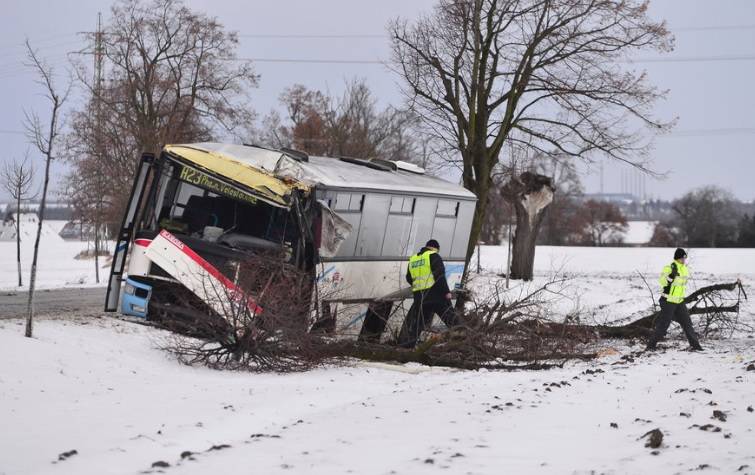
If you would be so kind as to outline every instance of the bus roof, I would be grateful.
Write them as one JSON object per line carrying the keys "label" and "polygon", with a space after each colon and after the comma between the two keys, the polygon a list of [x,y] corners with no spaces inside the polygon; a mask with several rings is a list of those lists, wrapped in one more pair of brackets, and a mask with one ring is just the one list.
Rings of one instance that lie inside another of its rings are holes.
{"label": "bus roof", "polygon": [[[203,167],[248,186],[269,190],[284,199],[294,187],[316,187],[328,189],[353,189],[412,194],[425,194],[440,195],[474,201],[475,195],[459,185],[437,178],[398,168],[394,170],[374,168],[364,160],[346,160],[337,158],[309,156],[305,162],[295,153],[245,145],[205,142],[201,143],[165,146],[167,151],[199,164]],[[198,156],[197,152],[207,152],[207,157]],[[250,171],[248,176],[243,170]]]}

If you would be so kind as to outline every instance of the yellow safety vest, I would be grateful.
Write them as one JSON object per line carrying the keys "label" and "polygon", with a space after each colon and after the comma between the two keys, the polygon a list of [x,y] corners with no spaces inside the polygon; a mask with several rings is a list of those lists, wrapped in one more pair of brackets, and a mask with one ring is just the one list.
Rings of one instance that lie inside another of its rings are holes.
{"label": "yellow safety vest", "polygon": [[431,268],[430,257],[431,255],[437,252],[433,250],[428,250],[420,254],[412,255],[409,259],[409,271],[412,278],[412,291],[415,292],[429,289],[434,285],[435,281]]}
{"label": "yellow safety vest", "polygon": [[[669,303],[683,303],[686,293],[686,285],[689,273],[687,266],[678,262],[674,261],[674,263],[665,266],[662,271],[659,281],[662,291],[662,295]],[[675,264],[677,268],[677,276],[671,281],[670,278],[672,271],[672,264]]]}

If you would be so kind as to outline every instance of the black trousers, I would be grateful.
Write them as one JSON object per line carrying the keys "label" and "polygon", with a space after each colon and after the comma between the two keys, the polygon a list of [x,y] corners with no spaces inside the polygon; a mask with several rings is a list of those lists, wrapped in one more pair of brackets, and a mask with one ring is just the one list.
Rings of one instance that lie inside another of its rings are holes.
{"label": "black trousers", "polygon": [[458,319],[450,300],[445,299],[441,300],[426,300],[424,295],[420,292],[415,292],[413,304],[409,310],[403,323],[399,337],[399,345],[408,348],[413,348],[416,344],[422,332],[432,321],[434,315],[437,314],[447,327],[451,328],[458,325]]}
{"label": "black trousers", "polygon": [[683,330],[690,345],[694,348],[700,347],[699,341],[693,327],[688,309],[684,303],[677,304],[668,302],[664,299],[661,299],[660,304],[661,309],[659,315],[656,320],[654,332],[649,341],[648,347],[654,348],[658,342],[665,336],[672,320],[679,323]]}

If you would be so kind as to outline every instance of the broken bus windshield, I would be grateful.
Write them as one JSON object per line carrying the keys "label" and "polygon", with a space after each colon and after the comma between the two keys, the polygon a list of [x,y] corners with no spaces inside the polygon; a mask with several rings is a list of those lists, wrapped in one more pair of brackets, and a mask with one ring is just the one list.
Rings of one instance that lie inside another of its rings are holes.
{"label": "broken bus windshield", "polygon": [[273,206],[221,180],[184,165],[165,160],[162,165],[160,174],[153,185],[155,189],[145,214],[144,229],[155,231],[163,228],[175,233],[218,242],[235,248],[279,248],[283,246],[290,249],[298,237],[295,221],[289,210]]}

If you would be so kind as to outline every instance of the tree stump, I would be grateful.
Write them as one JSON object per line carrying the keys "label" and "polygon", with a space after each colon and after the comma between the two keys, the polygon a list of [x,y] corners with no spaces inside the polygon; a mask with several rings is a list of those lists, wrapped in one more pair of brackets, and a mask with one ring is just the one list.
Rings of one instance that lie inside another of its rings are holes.
{"label": "tree stump", "polygon": [[513,177],[503,188],[502,192],[504,197],[514,205],[516,216],[516,229],[512,245],[512,259],[510,273],[511,278],[515,279],[532,280],[536,239],[541,226],[546,208],[552,203],[555,189],[550,177],[530,172],[524,172],[518,177]]}

